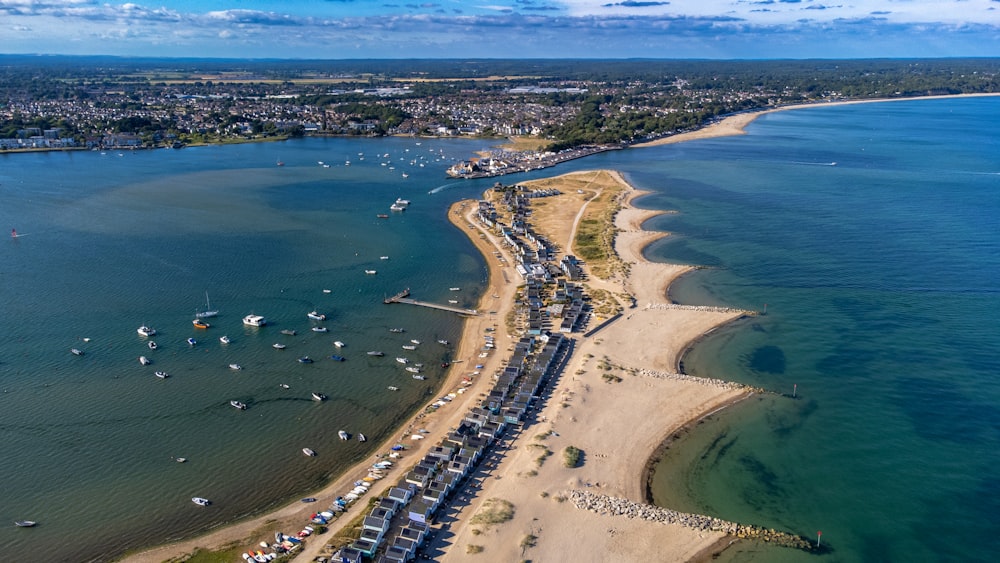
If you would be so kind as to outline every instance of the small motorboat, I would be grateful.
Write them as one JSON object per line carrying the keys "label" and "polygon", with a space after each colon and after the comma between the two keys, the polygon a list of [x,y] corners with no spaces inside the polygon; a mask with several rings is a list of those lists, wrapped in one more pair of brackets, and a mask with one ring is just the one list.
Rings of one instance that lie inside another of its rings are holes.
{"label": "small motorboat", "polygon": [[219,338],[220,343],[225,344],[229,344],[231,341],[229,337],[225,335],[223,335],[223,336]]}
{"label": "small motorboat", "polygon": [[317,326],[310,329],[314,332],[320,333],[324,333],[328,331],[327,327]]}
{"label": "small motorboat", "polygon": [[366,355],[376,357],[380,357],[384,356],[384,353],[380,351],[370,351],[366,353],[368,354]]}
{"label": "small motorboat", "polygon": [[187,342],[190,346],[194,346],[198,343],[197,342],[194,338],[189,338],[188,337]]}
{"label": "small motorboat", "polygon": [[376,275],[377,273],[377,271],[373,269],[366,269],[365,272],[365,274],[370,275]]}
{"label": "small motorboat", "polygon": [[308,364],[313,363],[313,361],[310,357],[306,356],[304,356],[297,359],[298,363]]}
{"label": "small motorboat", "polygon": [[315,392],[314,391],[311,395],[313,400],[321,402],[326,400],[327,396],[321,393]]}
{"label": "small motorboat", "polygon": [[326,317],[327,318],[325,314],[318,313],[318,312],[314,310],[307,314],[307,317],[314,320],[320,320],[318,321],[326,320]]}
{"label": "small motorboat", "polygon": [[315,451],[307,447],[308,448],[303,448],[302,451],[306,456],[313,457],[317,455]]}
{"label": "small motorboat", "polygon": [[341,341],[338,340],[333,343],[335,347],[341,348],[345,346],[345,343]]}
{"label": "small motorboat", "polygon": [[199,329],[208,329],[211,325],[208,323],[200,319],[195,319],[192,321],[194,328]]}
{"label": "small motorboat", "polygon": [[405,332],[405,329],[401,328],[391,328],[390,327],[389,332],[394,333],[401,333]]}
{"label": "small motorboat", "polygon": [[338,430],[338,435],[341,440],[348,440],[350,436],[347,432],[343,430]]}
{"label": "small motorboat", "polygon": [[420,373],[420,368],[412,366],[409,366],[405,368],[407,372],[416,373]]}
{"label": "small motorboat", "polygon": [[178,457],[173,460],[179,463],[183,463],[187,462],[187,458],[182,457]]}
{"label": "small motorboat", "polygon": [[262,327],[266,325],[267,323],[266,319],[263,316],[250,314],[243,318],[243,324],[249,326]]}
{"label": "small motorboat", "polygon": [[389,256],[380,256],[380,260],[389,260]]}
{"label": "small motorboat", "polygon": [[280,333],[285,335],[294,336],[297,334],[295,330],[289,329],[284,329],[280,331]]}
{"label": "small motorboat", "polygon": [[438,342],[438,343],[445,346],[449,345],[450,343],[448,340],[440,339],[436,341]]}
{"label": "small motorboat", "polygon": [[169,377],[169,373],[162,371],[156,371],[154,375],[159,378],[161,379],[165,379]]}
{"label": "small motorboat", "polygon": [[212,503],[208,499],[200,497],[192,497],[192,502],[200,506],[208,506]]}
{"label": "small motorboat", "polygon": [[286,348],[286,345],[280,343],[276,343],[272,345],[272,347],[278,350],[282,350]]}
{"label": "small motorboat", "polygon": [[409,350],[411,351],[416,350],[416,346],[414,345],[402,345],[402,349]]}
{"label": "small motorboat", "polygon": [[460,291],[460,287],[450,287],[449,290],[452,291]]}
{"label": "small motorboat", "polygon": [[247,406],[243,403],[237,400],[230,400],[230,405],[239,410],[246,410]]}
{"label": "small motorboat", "polygon": [[317,501],[317,499],[313,497],[308,497],[301,499],[301,502],[306,503],[312,503]]}
{"label": "small motorboat", "polygon": [[387,214],[377,214],[377,218],[381,219],[385,219],[389,218],[389,215]]}
{"label": "small motorboat", "polygon": [[284,389],[288,389],[291,387],[287,384],[281,383],[283,384],[279,384],[279,388],[280,387]]}
{"label": "small motorboat", "polygon": [[407,358],[403,357],[398,357],[397,356],[396,361],[402,364],[406,364],[410,362],[409,361]]}
{"label": "small motorboat", "polygon": [[391,391],[398,391],[399,388],[395,386],[390,386],[386,388]]}
{"label": "small motorboat", "polygon": [[346,360],[346,358],[342,356],[334,354],[330,356],[330,360],[331,359],[335,361],[342,362]]}
{"label": "small motorboat", "polygon": [[72,354],[78,356],[83,356],[84,354],[85,353],[81,350],[74,348],[72,348],[71,351]]}
{"label": "small motorboat", "polygon": [[358,435],[358,440],[361,442],[366,442],[367,440],[367,439],[364,434],[360,433]]}
{"label": "small motorboat", "polygon": [[37,521],[25,520],[19,520],[14,522],[16,526],[21,527],[33,527],[37,525]]}
{"label": "small motorboat", "polygon": [[411,339],[410,342],[415,345],[417,345],[421,344],[421,341],[416,339]]}
{"label": "small motorboat", "polygon": [[158,333],[156,330],[146,325],[142,325],[137,329],[137,333],[142,336],[147,337],[153,336]]}
{"label": "small motorboat", "polygon": [[149,341],[147,345],[150,350],[156,350],[158,347],[157,343],[154,341]]}
{"label": "small motorboat", "polygon": [[322,289],[323,293],[328,294],[332,293],[332,290],[330,289]]}
{"label": "small motorboat", "polygon": [[236,363],[230,363],[228,367],[232,370],[236,371],[241,370],[242,370],[242,366],[240,364]]}
{"label": "small motorboat", "polygon": [[411,377],[416,380],[422,380],[420,381],[426,380],[426,377],[422,375],[416,374],[415,374]]}
{"label": "small motorboat", "polygon": [[145,356],[140,356],[138,359],[139,363],[144,366],[149,365],[153,362]]}
{"label": "small motorboat", "polygon": [[449,304],[457,304],[459,303],[458,300],[450,300],[452,299],[448,300]]}

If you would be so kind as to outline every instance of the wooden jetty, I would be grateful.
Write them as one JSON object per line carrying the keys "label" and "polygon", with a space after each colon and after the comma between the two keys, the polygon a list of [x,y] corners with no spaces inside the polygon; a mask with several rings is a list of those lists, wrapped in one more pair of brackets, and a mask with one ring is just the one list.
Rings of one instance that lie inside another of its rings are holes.
{"label": "wooden jetty", "polygon": [[476,309],[469,309],[427,302],[409,298],[410,292],[409,287],[393,296],[384,299],[384,304],[403,303],[457,313],[457,314],[475,316],[480,314]]}

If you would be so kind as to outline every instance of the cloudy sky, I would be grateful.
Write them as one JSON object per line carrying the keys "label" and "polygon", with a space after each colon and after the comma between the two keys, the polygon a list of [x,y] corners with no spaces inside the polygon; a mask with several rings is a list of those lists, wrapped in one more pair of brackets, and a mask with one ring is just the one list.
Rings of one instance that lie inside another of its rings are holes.
{"label": "cloudy sky", "polygon": [[111,0],[0,0],[0,53],[95,54],[148,56],[330,59],[353,58],[569,58],[834,58],[1000,56],[1000,0],[510,0],[405,2],[378,0],[138,0],[130,3]]}

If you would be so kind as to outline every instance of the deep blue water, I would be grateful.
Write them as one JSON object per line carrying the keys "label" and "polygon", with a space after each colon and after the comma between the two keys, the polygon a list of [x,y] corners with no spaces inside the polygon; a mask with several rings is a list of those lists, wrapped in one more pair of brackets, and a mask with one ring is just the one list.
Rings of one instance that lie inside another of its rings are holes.
{"label": "deep blue water", "polygon": [[[913,101],[818,108],[765,115],[748,127],[749,135],[656,149],[662,159],[630,174],[635,183],[657,189],[639,205],[680,211],[654,220],[647,227],[676,233],[648,250],[651,258],[712,266],[675,283],[670,296],[682,302],[721,304],[760,310],[767,304],[767,314],[723,330],[700,343],[683,361],[689,373],[741,381],[788,395],[753,400],[694,430],[657,470],[656,499],[659,504],[800,533],[815,540],[817,530],[830,551],[820,557],[830,561],[986,561],[995,559],[1000,457],[1000,320],[1000,229],[996,228],[1000,204],[1000,98]],[[725,556],[734,561],[802,561],[817,557],[789,551],[751,548]]]}

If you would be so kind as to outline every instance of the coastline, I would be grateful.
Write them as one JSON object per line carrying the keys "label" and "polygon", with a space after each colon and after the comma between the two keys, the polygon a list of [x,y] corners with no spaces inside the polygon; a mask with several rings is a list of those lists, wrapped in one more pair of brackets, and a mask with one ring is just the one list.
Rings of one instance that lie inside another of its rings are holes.
{"label": "coastline", "polygon": [[746,134],[745,128],[759,117],[766,114],[807,108],[826,107],[872,103],[880,103],[940,99],[947,99],[977,97],[991,97],[1000,96],[1000,93],[973,93],[971,94],[960,94],[906,97],[900,98],[884,98],[796,104],[774,108],[747,112],[728,116],[719,121],[699,129],[646,142],[633,144],[632,148],[645,148],[696,140],[741,135]]}

